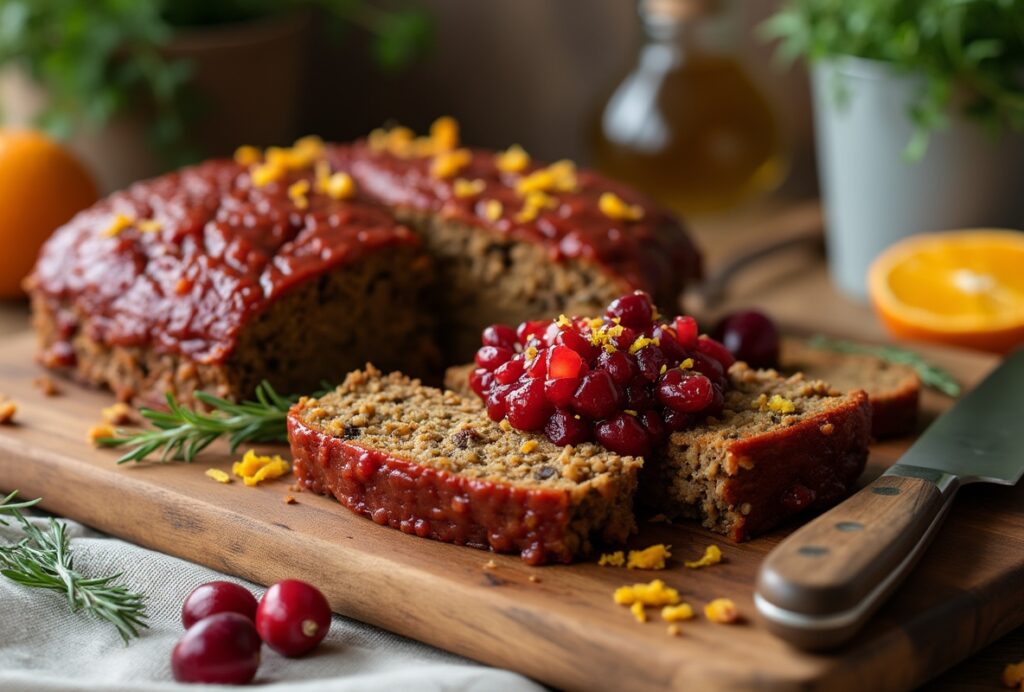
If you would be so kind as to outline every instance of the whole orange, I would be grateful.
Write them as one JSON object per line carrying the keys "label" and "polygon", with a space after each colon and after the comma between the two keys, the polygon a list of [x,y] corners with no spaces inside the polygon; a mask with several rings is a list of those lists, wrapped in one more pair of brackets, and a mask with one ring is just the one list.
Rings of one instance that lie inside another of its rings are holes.
{"label": "whole orange", "polygon": [[54,230],[97,200],[97,189],[92,177],[75,157],[53,140],[37,131],[0,129],[0,298],[10,298],[22,295],[21,281],[30,273],[42,244]]}

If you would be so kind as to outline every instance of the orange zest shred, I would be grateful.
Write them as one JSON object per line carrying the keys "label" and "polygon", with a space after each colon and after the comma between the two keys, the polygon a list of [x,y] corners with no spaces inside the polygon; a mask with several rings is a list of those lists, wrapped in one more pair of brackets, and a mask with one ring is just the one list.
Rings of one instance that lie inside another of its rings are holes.
{"label": "orange zest shred", "polygon": [[517,213],[515,217],[516,221],[522,223],[527,223],[535,220],[543,209],[553,209],[557,207],[558,203],[557,199],[541,191],[531,191],[526,194],[522,208]]}
{"label": "orange zest shred", "polygon": [[243,166],[250,166],[260,162],[262,159],[262,153],[259,148],[249,145],[244,145],[237,148],[234,153],[234,157],[235,162]]}
{"label": "orange zest shred", "polygon": [[772,411],[779,413],[791,413],[795,411],[796,407],[794,402],[775,393],[767,402],[767,408]]}
{"label": "orange zest shred", "polygon": [[520,449],[520,453],[527,454],[535,450],[540,444],[535,440],[526,440],[522,445]]}
{"label": "orange zest shred", "polygon": [[713,622],[723,624],[730,624],[739,621],[739,613],[735,605],[731,599],[725,598],[718,598],[713,600],[704,607],[704,612],[707,619]]}
{"label": "orange zest shred", "polygon": [[625,563],[625,556],[623,551],[617,551],[601,555],[598,562],[599,566],[603,566],[622,567]]}
{"label": "orange zest shred", "polygon": [[252,487],[265,480],[278,478],[287,474],[292,470],[290,464],[278,455],[270,456],[266,455],[262,456],[256,454],[254,450],[249,449],[241,460],[234,463],[232,467],[232,473],[241,478],[246,486]]}
{"label": "orange zest shred", "polygon": [[309,201],[307,196],[311,187],[309,180],[302,179],[295,182],[288,187],[288,196],[298,209],[306,209],[309,205]]}
{"label": "orange zest shred", "polygon": [[484,215],[487,219],[493,222],[498,221],[502,216],[504,210],[502,204],[499,200],[491,199],[485,202],[483,207]]}
{"label": "orange zest shred", "polygon": [[604,192],[600,197],[598,201],[598,205],[601,212],[607,217],[618,220],[637,221],[643,218],[644,214],[644,210],[642,206],[628,204],[614,193],[610,192]]}
{"label": "orange zest shred", "polygon": [[630,606],[630,610],[637,622],[643,623],[647,622],[647,615],[642,602],[636,601]]}
{"label": "orange zest shred", "polygon": [[470,180],[462,178],[457,178],[453,183],[453,193],[456,198],[464,198],[473,197],[482,193],[486,188],[486,182],[481,179]]}
{"label": "orange zest shred", "polygon": [[626,567],[630,569],[650,569],[657,570],[664,569],[666,561],[671,556],[670,547],[663,544],[656,544],[642,550],[629,550]]}
{"label": "orange zest shred", "polygon": [[704,555],[700,559],[693,561],[685,561],[684,566],[691,569],[696,569],[720,563],[722,560],[722,554],[720,548],[713,544],[706,547]]}
{"label": "orange zest shred", "polygon": [[151,219],[141,219],[135,222],[136,227],[140,232],[147,233],[155,233],[161,231],[163,228],[163,224],[159,220]]}
{"label": "orange zest shred", "polygon": [[613,600],[620,605],[631,605],[637,602],[650,606],[676,605],[680,600],[679,594],[676,589],[669,587],[660,579],[656,579],[646,584],[640,583],[629,586],[623,586],[616,589],[613,595]]}
{"label": "orange zest shred", "polygon": [[228,484],[232,482],[231,476],[222,470],[214,468],[210,468],[205,471],[206,476],[221,484]]}
{"label": "orange zest shred", "polygon": [[90,444],[97,445],[101,439],[116,437],[116,431],[110,424],[98,424],[90,427],[87,432],[87,439]]}
{"label": "orange zest shred", "polygon": [[334,199],[339,200],[351,198],[356,193],[356,186],[354,180],[349,174],[342,172],[336,172],[327,179],[324,191],[329,196]]}
{"label": "orange zest shred", "polygon": [[123,231],[132,226],[134,222],[133,218],[123,213],[117,213],[105,228],[101,232],[102,237],[114,237],[118,235]]}
{"label": "orange zest shred", "polygon": [[574,163],[569,160],[561,160],[545,168],[540,169],[518,180],[516,184],[516,189],[519,194],[524,196],[534,192],[549,192],[553,191],[570,192],[575,190],[577,185],[576,168]]}
{"label": "orange zest shred", "polygon": [[455,119],[450,116],[442,116],[433,122],[430,128],[430,141],[435,151],[450,151],[455,149],[459,146],[460,138],[459,124]]}
{"label": "orange zest shred", "polygon": [[695,617],[695,612],[689,603],[680,603],[677,605],[672,605],[664,606],[661,611],[661,618],[666,621],[671,622],[677,622],[691,619]]}
{"label": "orange zest shred", "polygon": [[451,151],[445,151],[437,153],[431,163],[430,170],[430,174],[436,178],[443,179],[452,178],[468,165],[472,160],[472,153],[467,149],[456,149]]}
{"label": "orange zest shred", "polygon": [[495,154],[495,165],[498,170],[509,173],[520,173],[530,164],[530,156],[520,145],[514,144],[505,151]]}

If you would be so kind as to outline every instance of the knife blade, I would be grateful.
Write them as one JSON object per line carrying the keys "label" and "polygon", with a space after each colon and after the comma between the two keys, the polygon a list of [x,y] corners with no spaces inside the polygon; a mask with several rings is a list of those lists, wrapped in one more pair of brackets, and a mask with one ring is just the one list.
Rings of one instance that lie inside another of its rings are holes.
{"label": "knife blade", "polygon": [[1014,485],[1024,476],[1024,446],[1019,444],[1019,430],[1024,420],[1024,348],[1005,359],[986,379],[937,419],[891,468],[859,492],[790,535],[767,556],[759,571],[754,598],[758,612],[770,630],[798,647],[814,650],[835,647],[851,638],[911,571],[944,520],[958,488],[963,484],[981,482]]}

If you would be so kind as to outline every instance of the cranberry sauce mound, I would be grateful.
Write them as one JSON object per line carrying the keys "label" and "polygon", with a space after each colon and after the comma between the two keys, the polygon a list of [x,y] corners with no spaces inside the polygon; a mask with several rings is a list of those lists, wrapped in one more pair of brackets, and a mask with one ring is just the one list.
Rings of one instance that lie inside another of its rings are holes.
{"label": "cranberry sauce mound", "polygon": [[686,280],[699,273],[699,257],[680,223],[634,191],[563,161],[548,165],[534,161],[519,147],[498,153],[460,148],[456,122],[442,117],[423,138],[404,128],[373,132],[366,141],[334,146],[306,137],[289,148],[240,148],[234,160],[215,160],[137,184],[96,204],[59,229],[45,246],[28,284],[43,364],[70,372],[86,382],[112,387],[121,398],[161,399],[167,390],[187,402],[197,389],[233,398],[245,397],[264,376],[283,391],[302,391],[370,361],[416,374],[439,374],[439,350],[452,363],[470,359],[485,324],[597,309],[625,291],[642,287],[667,304],[675,303]]}
{"label": "cranberry sauce mound", "polygon": [[648,294],[638,291],[613,300],[600,318],[576,317],[524,322],[515,329],[502,324],[485,328],[469,382],[471,389],[483,399],[492,421],[506,419],[514,428],[525,431],[542,431],[558,446],[594,440],[620,454],[643,456],[662,446],[670,433],[691,427],[698,420],[722,411],[727,369],[734,360],[722,344],[699,334],[694,318],[682,315],[669,321],[659,316]]}
{"label": "cranberry sauce mound", "polygon": [[299,484],[315,492],[333,495],[346,507],[375,521],[418,536],[502,552],[520,553],[527,563],[566,562],[590,551],[593,543],[621,544],[635,528],[632,506],[641,459],[617,455],[591,443],[561,448],[542,437],[491,422],[476,399],[427,387],[396,372],[385,376],[369,365],[365,371],[352,372],[337,389],[317,399],[303,398],[288,413],[288,434]]}

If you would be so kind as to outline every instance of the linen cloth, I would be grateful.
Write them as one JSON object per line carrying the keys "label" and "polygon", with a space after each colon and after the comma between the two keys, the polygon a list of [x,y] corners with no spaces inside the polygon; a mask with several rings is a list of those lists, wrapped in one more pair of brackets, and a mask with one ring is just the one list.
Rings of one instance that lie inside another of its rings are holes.
{"label": "linen cloth", "polygon": [[[67,520],[76,570],[91,577],[123,573],[121,583],[146,594],[149,627],[126,647],[112,625],[83,613],[71,613],[62,594],[24,587],[0,577],[0,689],[4,692],[46,692],[92,690],[107,692],[236,689],[219,686],[177,684],[170,668],[171,649],[184,631],[180,621],[181,604],[193,587],[218,578],[244,584],[260,599],[265,589],[203,567],[100,534],[77,523]],[[527,678],[508,671],[491,668],[335,614],[328,636],[316,650],[302,659],[286,659],[264,645],[260,668],[255,681],[261,691],[286,692],[390,690],[531,691],[544,689]],[[23,538],[23,532],[14,524],[0,528],[0,543],[9,544]],[[41,526],[46,520],[37,515],[31,520]]]}

